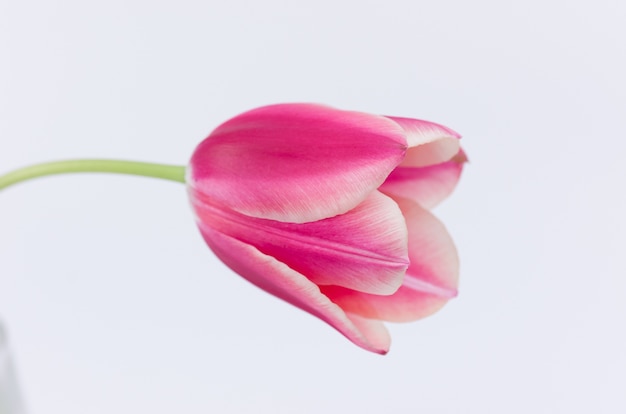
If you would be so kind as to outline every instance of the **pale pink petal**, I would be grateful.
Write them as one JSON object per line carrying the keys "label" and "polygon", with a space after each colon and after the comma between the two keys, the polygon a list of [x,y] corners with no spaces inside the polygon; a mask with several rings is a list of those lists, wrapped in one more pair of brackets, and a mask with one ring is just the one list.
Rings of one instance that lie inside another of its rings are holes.
{"label": "pale pink petal", "polygon": [[405,158],[400,165],[403,167],[422,167],[441,163],[449,160],[458,153],[460,148],[459,141],[460,135],[447,127],[432,122],[408,118],[392,117],[388,117],[402,127],[405,131],[409,149],[406,154]]}
{"label": "pale pink petal", "polygon": [[414,321],[431,315],[443,307],[451,297],[437,295],[416,290],[403,286],[391,296],[378,296],[333,286],[321,286],[322,292],[346,311],[368,318],[394,322],[405,322]]}
{"label": "pale pink petal", "polygon": [[385,325],[380,320],[370,319],[351,313],[346,312],[346,315],[357,328],[368,340],[373,348],[379,350],[374,352],[382,354],[386,354],[390,347],[391,342],[391,338]]}
{"label": "pale pink petal", "polygon": [[212,199],[246,215],[262,218],[299,223],[313,221],[344,213],[364,200],[368,194],[382,184],[388,175],[403,160],[407,147],[405,133],[399,125],[385,117],[341,110],[314,104],[284,104],[259,108],[240,115],[219,126],[209,137],[198,146],[191,160],[188,178],[188,184]]}
{"label": "pale pink petal", "polygon": [[401,126],[406,131],[408,146],[413,147],[435,141],[444,137],[453,137],[458,139],[461,138],[460,134],[445,126],[433,122],[410,118],[386,116]]}
{"label": "pale pink petal", "polygon": [[407,231],[405,220],[397,204],[390,198],[377,191],[372,192],[366,200],[345,214],[314,222],[298,224],[249,217],[215,204],[204,196],[191,190],[190,195],[201,229],[205,230],[212,228],[254,246],[263,253],[273,257],[299,272],[318,285],[336,285],[364,292],[384,295],[393,294],[400,286],[408,266]]}
{"label": "pale pink petal", "polygon": [[407,150],[405,158],[400,165],[402,167],[420,167],[434,165],[450,160],[460,149],[459,139],[446,137],[433,142],[410,148]]}
{"label": "pale pink petal", "polygon": [[431,314],[439,309],[450,299],[456,296],[457,292],[459,263],[457,253],[453,243],[443,224],[428,211],[408,200],[399,200],[401,208],[406,218],[409,232],[409,256],[411,263],[402,285],[398,291],[390,296],[373,295],[333,286],[323,286],[321,291],[346,311],[360,315],[366,318],[377,319],[399,322],[415,320]]}
{"label": "pale pink petal", "polygon": [[385,182],[378,190],[394,198],[398,197],[410,199],[429,209],[433,207],[448,196],[452,192],[459,180],[464,164],[467,160],[464,153],[461,149],[458,154],[450,161],[426,167],[398,167],[391,173]]}
{"label": "pale pink petal", "polygon": [[383,331],[373,323],[366,323],[360,318],[350,319],[342,309],[321,293],[318,287],[304,276],[275,259],[262,253],[252,246],[211,229],[201,229],[202,234],[208,244],[218,257],[234,271],[260,288],[316,316],[335,328],[355,344],[367,350],[384,355],[389,350],[389,339],[385,340]]}

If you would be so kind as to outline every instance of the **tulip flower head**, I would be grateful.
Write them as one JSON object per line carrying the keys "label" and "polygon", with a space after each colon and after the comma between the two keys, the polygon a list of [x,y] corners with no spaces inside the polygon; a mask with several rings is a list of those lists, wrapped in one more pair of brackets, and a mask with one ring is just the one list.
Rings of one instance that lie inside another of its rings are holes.
{"label": "tulip flower head", "polygon": [[192,156],[187,176],[190,197],[202,235],[215,254],[234,271],[262,289],[324,320],[356,344],[370,351],[383,354],[389,350],[390,337],[382,321],[411,321],[431,314],[457,294],[458,260],[454,245],[444,226],[428,211],[454,188],[466,159],[459,145],[459,135],[444,126],[419,120],[379,116],[309,104],[284,104],[259,108],[240,115],[222,124],[199,145]]}
{"label": "tulip flower head", "polygon": [[452,191],[460,176],[466,157],[459,145],[459,135],[444,126],[421,120],[373,115],[311,104],[284,104],[259,108],[242,114],[222,124],[197,146],[188,167],[112,160],[75,160],[45,163],[16,170],[0,177],[0,189],[35,177],[72,172],[107,172],[148,176],[186,183],[198,226],[206,243],[226,265],[256,286],[325,321],[360,347],[381,354],[388,352],[391,339],[382,321],[412,321],[434,313],[457,294],[458,260],[455,247],[445,227],[428,211]]}

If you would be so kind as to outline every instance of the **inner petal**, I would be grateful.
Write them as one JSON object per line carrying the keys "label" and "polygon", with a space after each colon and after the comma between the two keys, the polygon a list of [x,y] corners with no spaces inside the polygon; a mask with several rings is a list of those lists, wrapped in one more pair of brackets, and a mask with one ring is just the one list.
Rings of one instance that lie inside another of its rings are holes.
{"label": "inner petal", "polygon": [[409,148],[405,157],[400,166],[407,167],[419,167],[437,164],[449,160],[457,154],[460,148],[459,143],[460,135],[454,131],[442,125],[427,121],[409,118],[393,117],[387,117],[399,125],[405,132],[407,141]]}
{"label": "inner petal", "polygon": [[432,142],[427,143],[414,147],[409,148],[404,159],[399,166],[403,167],[423,167],[437,164],[451,160],[460,150],[460,144],[458,138],[448,137],[444,137]]}
{"label": "inner petal", "polygon": [[457,294],[459,264],[457,253],[451,238],[442,223],[429,212],[418,205],[407,200],[398,200],[407,221],[409,232],[409,255],[411,263],[401,286],[393,295],[385,296],[367,294],[336,286],[322,286],[322,292],[346,311],[368,318],[399,322],[416,320],[434,313]]}
{"label": "inner petal", "polygon": [[450,194],[455,187],[460,177],[464,163],[468,160],[462,149],[458,154],[449,161],[431,166],[423,167],[398,167],[391,173],[379,190],[395,199],[399,197],[412,200],[425,208],[429,209],[433,207]]}

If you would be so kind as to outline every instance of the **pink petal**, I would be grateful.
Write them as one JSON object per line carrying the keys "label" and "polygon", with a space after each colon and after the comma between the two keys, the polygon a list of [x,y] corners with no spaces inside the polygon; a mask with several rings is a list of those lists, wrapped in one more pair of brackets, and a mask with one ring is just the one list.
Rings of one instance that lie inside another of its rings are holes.
{"label": "pink petal", "polygon": [[363,201],[369,193],[382,184],[387,176],[403,160],[407,147],[404,131],[397,124],[384,117],[355,112],[343,111],[320,105],[306,104],[284,104],[259,108],[240,115],[219,126],[211,135],[198,146],[190,162],[189,184],[215,201],[246,215],[262,218],[299,223],[313,221],[344,213]]}
{"label": "pink petal", "polygon": [[260,288],[314,315],[328,323],[357,345],[367,350],[377,353],[384,354],[388,351],[390,342],[379,322],[367,323],[363,318],[348,316],[340,307],[333,303],[321,293],[318,287],[304,276],[275,259],[262,253],[252,246],[216,231],[208,229],[201,229],[204,238],[216,255],[235,272]]}
{"label": "pink petal", "polygon": [[394,198],[398,197],[410,199],[420,204],[422,207],[430,209],[436,205],[450,194],[456,186],[460,177],[464,163],[468,160],[462,149],[452,160],[446,162],[421,168],[401,167],[396,168],[389,176],[385,182],[379,189],[384,193]]}
{"label": "pink petal", "polygon": [[456,296],[457,292],[459,263],[457,253],[452,240],[441,222],[428,211],[408,200],[400,200],[400,206],[406,218],[409,232],[409,256],[411,263],[402,285],[398,291],[390,296],[373,295],[333,286],[322,286],[322,292],[346,311],[368,318],[398,322],[415,320],[431,314],[439,309],[450,299]]}
{"label": "pink petal", "polygon": [[448,161],[459,152],[460,147],[459,142],[460,135],[447,127],[432,122],[408,118],[388,117],[402,127],[405,131],[407,140],[409,147],[405,158],[400,165],[403,167],[420,167],[437,164]]}
{"label": "pink petal", "polygon": [[263,253],[275,258],[319,285],[332,284],[364,292],[386,295],[394,293],[400,286],[408,265],[407,230],[404,218],[397,203],[376,190],[361,204],[344,214],[314,222],[298,224],[248,217],[213,203],[203,195],[191,191],[191,197],[202,230],[212,228],[255,247]]}
{"label": "pink petal", "polygon": [[386,354],[389,349],[391,341],[391,338],[385,325],[380,320],[368,319],[355,314],[346,312],[346,315],[349,319],[364,336],[366,337],[373,348],[380,351],[372,351],[382,354]]}

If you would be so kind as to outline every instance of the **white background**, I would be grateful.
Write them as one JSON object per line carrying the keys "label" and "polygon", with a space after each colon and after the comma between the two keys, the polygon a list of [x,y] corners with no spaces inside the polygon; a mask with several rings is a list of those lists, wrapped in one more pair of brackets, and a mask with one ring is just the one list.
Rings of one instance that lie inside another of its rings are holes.
{"label": "white background", "polygon": [[262,1],[0,1],[0,172],[42,161],[80,157],[105,157],[185,164],[196,144],[221,122],[245,110],[271,102],[312,101],[349,109],[435,120],[460,132],[471,161],[456,192],[436,211],[456,240],[462,262],[460,296],[432,318],[409,324],[390,324],[394,346],[385,358],[365,352],[316,319],[252,287],[219,263],[198,236],[183,185],[141,178],[97,175],[55,177],[35,181],[0,192],[0,314],[10,334],[21,386],[31,413],[134,413],[621,413],[626,412],[626,217],[626,3],[620,0],[572,1]]}

